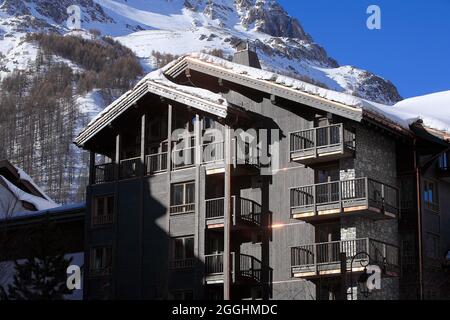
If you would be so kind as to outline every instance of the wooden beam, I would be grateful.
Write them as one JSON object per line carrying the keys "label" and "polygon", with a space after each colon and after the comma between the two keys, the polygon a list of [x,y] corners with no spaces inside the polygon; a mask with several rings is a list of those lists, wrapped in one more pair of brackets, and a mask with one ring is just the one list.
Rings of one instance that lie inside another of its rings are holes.
{"label": "wooden beam", "polygon": [[225,190],[224,235],[224,255],[223,262],[224,284],[224,300],[231,300],[231,278],[232,280],[231,269],[231,213],[232,209],[231,196],[231,172],[232,168],[231,161],[231,133],[228,126],[225,126]]}

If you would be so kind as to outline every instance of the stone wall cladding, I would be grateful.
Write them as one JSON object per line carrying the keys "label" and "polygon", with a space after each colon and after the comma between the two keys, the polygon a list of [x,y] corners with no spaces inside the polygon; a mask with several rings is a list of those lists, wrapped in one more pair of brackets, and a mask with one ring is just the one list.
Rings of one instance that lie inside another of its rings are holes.
{"label": "stone wall cladding", "polygon": [[[378,131],[373,130],[360,124],[356,124],[356,149],[355,158],[351,159],[344,159],[340,161],[340,178],[343,180],[366,177],[397,187],[396,158],[396,153],[395,140],[391,139],[387,136]],[[348,240],[362,238],[370,238],[398,246],[398,220],[385,220],[375,221],[363,216],[353,217],[341,217],[341,240]],[[382,290],[374,292],[368,299],[398,299],[399,293],[399,283],[398,279],[391,279],[382,278]]]}

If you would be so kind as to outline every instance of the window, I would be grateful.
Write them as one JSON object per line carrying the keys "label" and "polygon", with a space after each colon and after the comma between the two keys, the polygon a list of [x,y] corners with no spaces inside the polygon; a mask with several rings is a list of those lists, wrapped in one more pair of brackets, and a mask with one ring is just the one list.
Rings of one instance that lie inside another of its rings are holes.
{"label": "window", "polygon": [[92,222],[93,226],[108,224],[113,223],[114,207],[114,195],[109,195],[107,196],[103,196],[94,198],[94,206],[92,218]]}
{"label": "window", "polygon": [[425,251],[426,252],[428,257],[430,258],[439,259],[440,257],[440,253],[439,255],[440,249],[440,237],[437,235],[431,233],[427,233],[426,237],[426,241],[427,247]]}
{"label": "window", "polygon": [[194,258],[194,236],[188,236],[190,237],[173,238],[171,242],[171,269],[181,269],[190,268],[193,266]]}
{"label": "window", "polygon": [[424,184],[424,195],[423,195],[425,207],[431,210],[438,212],[439,210],[439,202],[438,191],[438,187],[437,183],[432,181],[426,180]]}
{"label": "window", "polygon": [[449,160],[450,153],[445,153],[441,155],[439,159],[439,168],[443,170],[448,170],[450,168],[449,165]]}
{"label": "window", "polygon": [[191,290],[182,290],[178,291],[175,291],[171,293],[171,298],[172,300],[185,301],[189,301],[193,300],[193,291]]}
{"label": "window", "polygon": [[172,185],[171,192],[171,203],[170,214],[178,214],[193,213],[195,210],[195,182],[188,182],[186,183],[176,184]]}
{"label": "window", "polygon": [[96,247],[91,250],[91,258],[90,269],[91,276],[102,276],[111,274],[112,260],[112,249],[109,245],[104,247]]}

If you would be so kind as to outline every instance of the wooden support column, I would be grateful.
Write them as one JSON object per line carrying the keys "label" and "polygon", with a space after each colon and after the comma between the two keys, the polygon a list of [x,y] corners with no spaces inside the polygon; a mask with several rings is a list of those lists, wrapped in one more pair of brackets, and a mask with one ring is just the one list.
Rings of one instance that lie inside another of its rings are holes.
{"label": "wooden support column", "polygon": [[231,213],[232,209],[231,194],[231,173],[232,169],[231,160],[231,132],[229,127],[225,125],[225,190],[224,235],[224,254],[223,263],[224,285],[224,300],[231,300],[231,281],[232,277],[231,272],[231,238]]}
{"label": "wooden support column", "polygon": [[[202,233],[199,227],[200,223],[200,219],[201,197],[200,189],[201,183],[200,175],[202,154],[201,137],[201,130],[202,124],[200,116],[196,113],[195,118],[194,128],[195,142],[195,152],[194,156],[195,170],[195,209],[194,226],[195,230],[194,239],[194,256],[197,257],[196,261],[199,261],[199,258],[201,255],[199,248],[200,236],[204,235],[204,229]],[[204,269],[198,268],[200,264],[196,263],[195,268],[195,283],[200,285],[203,274]],[[198,299],[202,298],[199,296],[200,290],[199,285],[196,285],[194,292],[195,296],[194,298]]]}
{"label": "wooden support column", "polygon": [[[172,127],[173,111],[173,107],[170,103],[167,106],[168,113],[167,118],[167,179],[168,193],[166,205],[167,209],[166,218],[165,233],[167,236],[166,238],[168,251],[167,252],[167,258],[170,259],[170,240],[171,242],[170,233],[170,218],[171,192],[171,184],[172,180],[171,176],[172,160]],[[168,297],[169,286],[169,266],[167,260],[165,279],[161,279],[162,282],[166,284],[163,286],[165,290],[164,295]]]}
{"label": "wooden support column", "polygon": [[[117,133],[116,138],[115,154],[114,159],[115,166],[114,171],[115,169],[114,198],[114,218],[115,222],[114,226],[115,234],[118,235],[119,229],[118,230],[119,222],[118,224],[119,218],[119,188],[120,168],[120,164],[121,142],[122,138],[120,133]],[[116,298],[117,292],[117,283],[118,279],[114,276],[112,279],[112,296]],[[118,250],[113,250],[113,270],[117,269],[118,254]],[[115,237],[114,242],[114,247],[117,248],[118,246],[118,237]]]}
{"label": "wooden support column", "polygon": [[[341,275],[340,294],[340,300],[347,300],[347,257],[345,252],[340,253],[340,263]],[[352,287],[351,290],[353,290]]]}
{"label": "wooden support column", "polygon": [[95,167],[95,152],[91,151],[90,150],[90,154],[89,171],[89,185],[91,185],[95,184],[96,177],[95,176],[96,172]]}
{"label": "wooden support column", "polygon": [[139,276],[139,295],[140,299],[144,299],[144,284],[143,280],[144,276],[144,267],[143,263],[144,249],[144,242],[143,238],[144,230],[144,218],[145,190],[148,190],[145,186],[147,180],[143,178],[146,174],[146,165],[145,161],[146,151],[146,114],[144,113],[141,117],[141,128],[140,151],[140,155],[141,159],[140,164],[140,171],[139,173],[141,177],[140,187],[139,218]]}
{"label": "wooden support column", "polygon": [[146,151],[146,114],[144,113],[141,117],[141,133],[140,148],[141,166],[141,170],[140,174],[142,175],[146,175],[146,165],[145,161]]}
{"label": "wooden support column", "polygon": [[116,163],[116,170],[115,177],[117,181],[120,177],[119,176],[120,170],[120,166],[121,154],[120,156],[121,150],[121,135],[119,132],[116,136],[115,156],[114,162]]}

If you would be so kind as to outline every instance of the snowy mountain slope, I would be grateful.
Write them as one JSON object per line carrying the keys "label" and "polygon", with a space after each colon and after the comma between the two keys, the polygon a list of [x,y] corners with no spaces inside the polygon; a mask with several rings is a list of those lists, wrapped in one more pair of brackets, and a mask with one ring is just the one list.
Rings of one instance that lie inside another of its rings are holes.
{"label": "snowy mountain slope", "polygon": [[[17,45],[24,32],[47,30],[66,32],[67,7],[74,4],[79,5],[82,12],[82,29],[96,29],[106,35],[116,37],[122,43],[135,51],[149,70],[154,68],[152,51],[156,51],[178,55],[196,51],[208,51],[219,49],[229,56],[234,52],[233,46],[238,39],[248,39],[256,45],[263,68],[302,78],[331,89],[352,94],[381,103],[393,104],[402,99],[393,84],[369,72],[348,66],[339,66],[305,31],[297,20],[293,18],[274,0],[77,0],[64,0],[56,2],[49,0],[4,0],[0,8],[0,50],[7,58],[3,64],[3,70],[11,70],[12,58],[8,55]],[[26,61],[18,61],[17,66],[23,66]]]}

